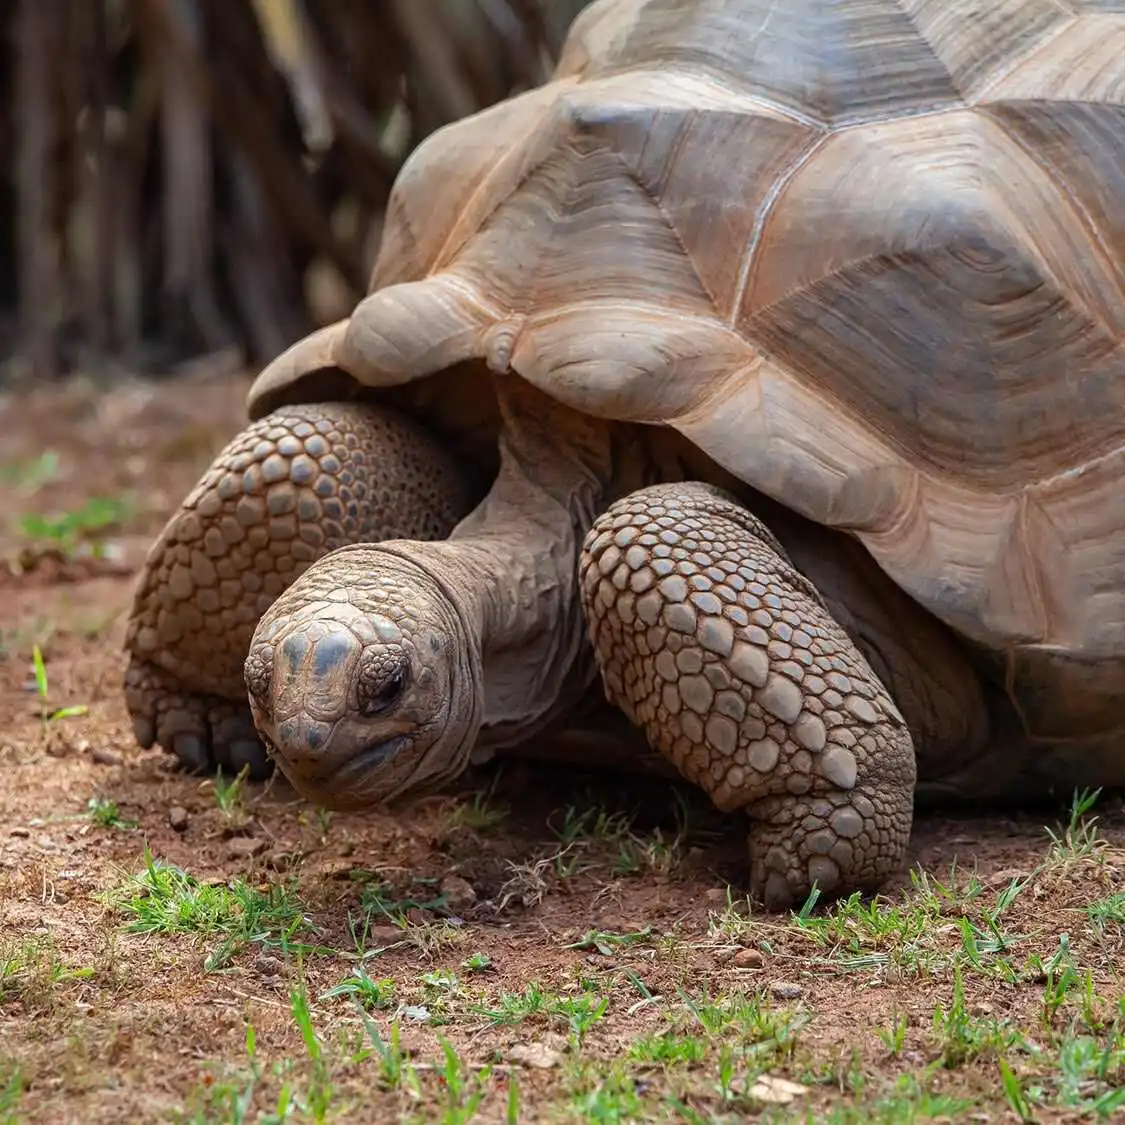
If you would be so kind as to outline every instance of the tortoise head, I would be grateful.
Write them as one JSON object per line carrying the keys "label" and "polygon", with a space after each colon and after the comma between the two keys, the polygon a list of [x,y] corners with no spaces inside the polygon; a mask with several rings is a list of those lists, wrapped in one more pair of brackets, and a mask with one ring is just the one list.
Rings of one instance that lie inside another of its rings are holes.
{"label": "tortoise head", "polygon": [[395,548],[385,545],[340,547],[316,563],[273,603],[258,623],[243,670],[255,725],[276,763],[303,796],[329,808],[365,808],[412,790],[434,788],[463,771],[479,729],[483,694],[479,641],[455,595],[439,580]]}

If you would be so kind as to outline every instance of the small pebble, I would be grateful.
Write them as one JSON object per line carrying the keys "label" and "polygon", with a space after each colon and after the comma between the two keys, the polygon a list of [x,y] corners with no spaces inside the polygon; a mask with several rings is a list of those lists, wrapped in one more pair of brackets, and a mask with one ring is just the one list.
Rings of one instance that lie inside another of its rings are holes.
{"label": "small pebble", "polygon": [[764,964],[764,958],[761,952],[755,949],[745,948],[740,950],[733,956],[733,963],[736,967],[743,968],[761,968]]}
{"label": "small pebble", "polygon": [[446,875],[440,883],[440,893],[445,896],[446,904],[450,909],[456,912],[462,912],[476,902],[477,895],[472,885],[462,877],[455,875]]}
{"label": "small pebble", "polygon": [[121,764],[121,759],[119,755],[108,749],[99,747],[94,749],[91,753],[91,758],[95,763],[107,766],[115,766]]}
{"label": "small pebble", "polygon": [[405,934],[399,927],[388,925],[374,925],[369,928],[366,935],[369,945],[375,946],[392,944],[404,940]]}
{"label": "small pebble", "polygon": [[531,1067],[539,1069],[547,1069],[557,1066],[561,1060],[560,1053],[543,1043],[534,1041],[527,1043],[516,1043],[507,1052],[509,1060]]}
{"label": "small pebble", "polygon": [[171,828],[177,832],[182,832],[186,830],[189,824],[189,818],[187,810],[180,806],[172,806],[169,810],[168,817],[168,821]]}
{"label": "small pebble", "polygon": [[254,837],[240,836],[227,841],[227,853],[232,859],[249,858],[257,855],[264,851],[268,845],[266,840]]}
{"label": "small pebble", "polygon": [[992,889],[1003,887],[1015,880],[1024,880],[1029,876],[1029,872],[1020,868],[1006,868],[992,873],[984,878],[982,882],[985,887]]}
{"label": "small pebble", "polygon": [[612,970],[617,968],[617,961],[600,955],[595,953],[585,954],[583,959],[587,964],[594,968],[601,970]]}
{"label": "small pebble", "polygon": [[772,1076],[767,1074],[759,1077],[753,1084],[748,1092],[749,1097],[755,1100],[771,1104],[786,1105],[790,1103],[796,1098],[809,1093],[808,1087],[779,1076]]}
{"label": "small pebble", "polygon": [[795,983],[786,981],[774,981],[769,986],[769,991],[776,999],[790,1000],[797,999],[804,995],[804,989],[799,985]]}

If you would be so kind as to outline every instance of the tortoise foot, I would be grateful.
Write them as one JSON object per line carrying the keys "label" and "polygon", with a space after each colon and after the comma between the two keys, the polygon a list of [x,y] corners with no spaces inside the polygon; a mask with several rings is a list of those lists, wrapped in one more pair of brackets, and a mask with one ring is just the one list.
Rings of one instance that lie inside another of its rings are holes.
{"label": "tortoise foot", "polygon": [[184,689],[174,677],[151,664],[133,659],[125,675],[125,697],[138,743],[145,749],[157,743],[177,758],[187,773],[210,774],[220,769],[227,774],[236,775],[245,769],[251,780],[265,780],[273,771],[273,764],[256,732],[248,704],[214,695],[196,694]]}
{"label": "tortoise foot", "polygon": [[814,885],[829,896],[878,887],[903,859],[911,828],[915,767],[912,740],[904,719],[866,660],[828,610],[813,584],[795,569],[771,531],[731,497],[712,486],[691,482],[643,488],[612,505],[594,524],[583,544],[580,591],[607,695],[643,730],[652,746],[725,811],[744,810],[751,818],[752,887],[776,910],[801,902]]}

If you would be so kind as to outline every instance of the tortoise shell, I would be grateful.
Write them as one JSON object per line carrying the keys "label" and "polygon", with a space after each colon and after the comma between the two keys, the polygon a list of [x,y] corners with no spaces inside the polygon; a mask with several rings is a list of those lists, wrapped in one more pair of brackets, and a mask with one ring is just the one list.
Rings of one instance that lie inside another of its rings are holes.
{"label": "tortoise shell", "polygon": [[302,340],[263,372],[250,394],[251,413],[266,414],[307,373],[334,366],[367,387],[391,388],[476,358],[521,376],[572,407],[605,418],[671,427],[748,485],[814,521],[849,532],[912,598],[995,658],[1029,732],[1046,740],[1125,731],[1115,698],[1125,685],[1125,500],[1115,495],[1125,453],[1125,3],[1092,0],[790,0],[600,0],[578,16],[552,82],[434,134],[412,156],[397,181],[370,290],[351,318]]}

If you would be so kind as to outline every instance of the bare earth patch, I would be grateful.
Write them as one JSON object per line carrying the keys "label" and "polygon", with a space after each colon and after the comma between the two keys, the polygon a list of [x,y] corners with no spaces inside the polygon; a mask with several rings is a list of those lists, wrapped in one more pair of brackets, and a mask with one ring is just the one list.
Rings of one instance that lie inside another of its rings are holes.
{"label": "bare earth patch", "polygon": [[1018,816],[919,818],[909,869],[880,897],[774,917],[751,909],[737,890],[743,874],[740,829],[685,789],[517,763],[468,775],[454,792],[359,817],[309,808],[284,785],[183,777],[158,753],[137,750],[119,697],[124,609],[147,543],[214,454],[242,424],[243,381],[200,378],[174,384],[138,384],[103,393],[81,385],[0,404],[6,444],[0,469],[0,771],[0,1122],[555,1121],[1086,1121],[1125,1115],[1125,995],[1121,965],[1125,894],[1125,813],[1108,797]]}

